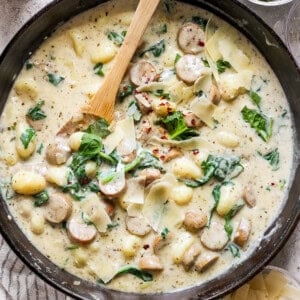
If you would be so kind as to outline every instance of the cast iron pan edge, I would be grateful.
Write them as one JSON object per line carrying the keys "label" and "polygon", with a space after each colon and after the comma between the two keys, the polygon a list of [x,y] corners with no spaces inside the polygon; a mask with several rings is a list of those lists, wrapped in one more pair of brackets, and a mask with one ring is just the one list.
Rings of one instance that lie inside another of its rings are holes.
{"label": "cast iron pan edge", "polygon": [[[9,212],[4,200],[0,201],[0,231],[14,252],[35,272],[46,281],[57,288],[73,297],[84,299],[189,299],[212,299],[226,294],[252,277],[278,252],[296,224],[300,206],[299,197],[300,187],[294,182],[291,188],[290,195],[278,218],[270,227],[267,233],[268,238],[263,240],[257,252],[249,257],[245,265],[238,267],[234,266],[226,273],[203,285],[181,290],[175,293],[155,294],[144,294],[124,293],[112,290],[81,280],[59,268],[45,257],[30,244],[15,223],[8,218]],[[235,0],[217,0],[212,3],[208,0],[190,1],[184,1],[199,6],[213,12],[240,29],[261,51],[268,61],[279,78],[289,100],[294,116],[300,116],[300,106],[297,102],[300,97],[300,79],[299,72],[293,59],[281,41],[271,29],[260,19],[243,5]],[[24,26],[15,36],[6,48],[0,58],[0,109],[4,106],[7,96],[16,74],[18,74],[24,62],[28,57],[28,53],[34,51],[42,41],[44,37],[50,34],[59,23],[82,11],[106,1],[90,0],[86,1],[76,0],[55,0],[44,8],[28,22]],[[299,144],[300,119],[294,118],[294,124],[297,131],[295,135],[295,154],[298,154]],[[294,162],[295,168],[290,180],[299,177],[300,171],[298,160],[298,155],[295,155]],[[276,45],[276,47],[266,45],[265,39],[269,39],[267,43]],[[82,282],[79,286],[72,284],[78,280]],[[257,35],[253,36],[253,28],[257,30]],[[278,226],[280,230],[272,230]],[[268,254],[263,254],[264,250]]]}

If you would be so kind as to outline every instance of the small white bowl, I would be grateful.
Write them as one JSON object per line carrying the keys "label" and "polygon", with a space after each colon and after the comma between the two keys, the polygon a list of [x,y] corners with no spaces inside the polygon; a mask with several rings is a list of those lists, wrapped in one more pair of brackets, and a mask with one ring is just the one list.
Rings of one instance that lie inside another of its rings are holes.
{"label": "small white bowl", "polygon": [[248,1],[258,5],[267,6],[274,6],[283,5],[288,3],[294,0],[275,0],[268,2],[260,0],[248,0]]}

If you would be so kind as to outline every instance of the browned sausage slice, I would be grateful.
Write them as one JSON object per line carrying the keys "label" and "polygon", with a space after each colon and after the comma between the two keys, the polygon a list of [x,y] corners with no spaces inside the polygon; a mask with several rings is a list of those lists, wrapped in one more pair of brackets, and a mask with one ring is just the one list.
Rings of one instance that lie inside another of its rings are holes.
{"label": "browned sausage slice", "polygon": [[214,253],[206,252],[208,253],[203,253],[203,254],[199,256],[195,263],[195,267],[196,271],[201,272],[202,272],[206,270],[210,267],[218,260],[219,257],[220,256]]}
{"label": "browned sausage slice", "polygon": [[156,77],[157,73],[155,67],[149,62],[143,60],[133,65],[131,69],[130,70],[130,78],[131,82],[137,86],[138,86],[152,82]]}
{"label": "browned sausage slice", "polygon": [[145,177],[145,186],[147,186],[154,181],[160,178],[161,178],[161,173],[158,169],[152,168],[147,168],[143,170],[142,170],[139,175]]}
{"label": "browned sausage slice", "polygon": [[131,233],[138,236],[144,236],[150,232],[151,230],[151,228],[147,220],[143,217],[137,217],[127,216],[125,220],[126,225],[126,229]]}
{"label": "browned sausage slice", "polygon": [[182,24],[184,25],[179,30],[177,39],[179,47],[181,48],[184,53],[191,54],[197,54],[204,50],[204,46],[205,34],[204,32],[199,25],[189,22],[189,23]]}
{"label": "browned sausage slice", "polygon": [[71,240],[78,243],[85,244],[90,243],[95,237],[97,233],[97,232],[96,228],[92,225],[88,225],[84,223],[80,222],[80,220],[73,218],[68,222],[67,227],[68,234]]}
{"label": "browned sausage slice", "polygon": [[196,231],[202,228],[206,225],[207,221],[207,217],[203,212],[199,211],[189,211],[187,212],[186,212],[183,224],[184,224],[187,230],[192,231]]}
{"label": "browned sausage slice", "polygon": [[100,178],[99,182],[99,186],[100,190],[103,194],[109,198],[113,198],[117,197],[124,191],[126,187],[126,183],[125,176],[123,173],[117,173],[117,174],[114,179],[107,183],[103,183],[103,182]]}
{"label": "browned sausage slice", "polygon": [[201,248],[199,244],[197,243],[193,243],[187,251],[185,251],[182,261],[183,265],[185,269],[185,270],[189,270],[191,268],[199,254],[200,254],[201,250]]}
{"label": "browned sausage slice", "polygon": [[188,84],[193,84],[202,74],[205,68],[204,64],[200,58],[194,55],[189,54],[181,57],[178,61],[175,67],[176,73],[177,76],[183,81]]}
{"label": "browned sausage slice", "polygon": [[72,200],[69,195],[61,193],[53,193],[55,194],[51,194],[47,203],[45,206],[45,219],[52,223],[56,224],[66,220],[70,215],[72,211]]}
{"label": "browned sausage slice", "polygon": [[49,163],[54,165],[58,165],[62,164],[66,162],[70,155],[70,149],[68,145],[67,140],[63,138],[58,136],[59,137],[56,137],[54,142],[48,145],[46,151],[46,158]]}
{"label": "browned sausage slice", "polygon": [[249,220],[244,218],[242,218],[237,228],[233,241],[238,245],[241,247],[243,247],[247,241],[249,237],[251,229],[251,224]]}
{"label": "browned sausage slice", "polygon": [[143,270],[156,271],[158,271],[163,270],[163,266],[160,261],[158,256],[152,255],[148,255],[150,256],[145,256],[140,259],[139,264],[139,268]]}
{"label": "browned sausage slice", "polygon": [[219,90],[215,84],[212,84],[211,89],[209,95],[209,97],[212,103],[216,105],[218,105],[220,103],[221,97]]}
{"label": "browned sausage slice", "polygon": [[210,227],[204,229],[200,239],[201,239],[202,244],[207,248],[211,250],[220,250],[224,248],[228,241],[228,237],[226,233],[222,224],[218,222],[213,221],[210,226]]}
{"label": "browned sausage slice", "polygon": [[256,199],[252,188],[251,185],[247,185],[244,189],[243,196],[243,198],[249,207],[254,207],[256,204]]}

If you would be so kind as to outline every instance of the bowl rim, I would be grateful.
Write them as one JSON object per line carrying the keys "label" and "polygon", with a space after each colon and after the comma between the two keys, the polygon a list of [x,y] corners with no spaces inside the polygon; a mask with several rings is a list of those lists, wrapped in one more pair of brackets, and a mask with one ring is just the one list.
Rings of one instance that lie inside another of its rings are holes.
{"label": "bowl rim", "polygon": [[[288,226],[283,233],[283,238],[279,240],[275,247],[271,250],[271,255],[267,256],[260,260],[256,266],[243,278],[237,279],[236,283],[228,286],[215,295],[205,298],[206,299],[213,299],[217,297],[223,296],[242,285],[245,281],[250,279],[256,275],[279,251],[282,247],[285,241],[292,232],[298,222],[300,215],[300,199],[295,200],[295,207],[297,210],[288,221]],[[6,241],[10,247],[25,264],[28,267],[36,274],[48,283],[59,290],[69,295],[78,299],[89,299],[79,294],[79,293],[52,279],[32,262],[30,259],[15,246],[13,240],[2,226],[0,226],[0,231]],[[68,0],[54,0],[41,9],[24,24],[9,42],[3,51],[0,57],[0,68],[7,54],[16,42],[32,24],[51,9]],[[196,296],[195,288],[199,290],[201,286],[188,287],[182,290],[177,290],[173,292],[168,292],[163,294],[159,293],[152,294],[132,293],[127,293],[106,288],[102,288],[98,286],[100,291],[104,293],[106,292],[119,295],[122,295],[123,299],[140,299],[140,297],[147,296],[151,298],[163,299],[166,296],[172,296],[165,299],[171,299],[178,294],[184,293],[190,291]],[[229,0],[241,8],[249,15],[253,17],[268,30],[270,34],[289,57],[292,63],[300,76],[300,70],[295,61],[294,57],[291,55],[286,46],[272,29],[257,15],[246,6],[237,0]],[[200,6],[205,3],[205,9],[217,15],[216,11],[213,11],[214,4],[209,2],[211,0],[194,0],[196,1],[181,0],[181,2],[185,2],[191,5],[196,5]],[[108,0],[104,0],[82,10],[83,12]],[[225,16],[219,16],[232,25],[232,22]],[[238,28],[248,39],[249,37],[246,32],[241,29],[243,28]],[[88,283],[88,281],[83,280],[71,274],[71,277],[75,278]],[[299,146],[295,143],[296,151],[298,151]],[[268,61],[267,57],[263,54],[264,58]],[[296,162],[299,166],[299,161],[297,158]],[[45,257],[49,262],[53,264],[50,260]],[[53,27],[51,32],[57,28]],[[251,38],[250,40],[255,45],[256,45]],[[2,225],[2,221],[0,218],[0,225]],[[295,177],[296,173],[294,173],[293,180]],[[118,298],[108,298],[111,299],[120,299]],[[295,123],[293,128],[296,128]],[[2,198],[1,201],[5,202]],[[64,271],[66,274],[70,274]]]}
{"label": "bowl rim", "polygon": [[270,6],[268,7],[278,6],[290,3],[291,2],[295,0],[274,0],[269,2],[261,0],[246,0],[248,1],[255,4],[262,6]]}

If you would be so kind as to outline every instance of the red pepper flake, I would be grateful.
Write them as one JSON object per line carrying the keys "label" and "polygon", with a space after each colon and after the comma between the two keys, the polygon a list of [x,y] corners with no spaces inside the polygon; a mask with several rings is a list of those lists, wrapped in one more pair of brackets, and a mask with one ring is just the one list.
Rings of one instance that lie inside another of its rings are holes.
{"label": "red pepper flake", "polygon": [[198,44],[200,47],[204,47],[205,45],[206,44],[202,41],[200,40],[199,39]]}
{"label": "red pepper flake", "polygon": [[159,149],[155,148],[157,149],[153,149],[152,151],[153,155],[158,156],[159,154]]}
{"label": "red pepper flake", "polygon": [[275,183],[273,182],[272,181],[271,186],[275,186]]}
{"label": "red pepper flake", "polygon": [[83,177],[81,181],[81,184],[84,185],[88,184],[89,182],[89,178],[87,177]]}
{"label": "red pepper flake", "polygon": [[147,250],[150,246],[148,244],[144,244],[146,245],[143,245],[144,250]]}
{"label": "red pepper flake", "polygon": [[166,156],[165,155],[161,155],[160,158],[161,160],[165,160]]}
{"label": "red pepper flake", "polygon": [[196,125],[196,121],[197,120],[193,119],[192,118],[191,123],[194,127]]}
{"label": "red pepper flake", "polygon": [[161,136],[161,140],[162,139],[166,140],[168,138],[165,136]]}
{"label": "red pepper flake", "polygon": [[195,155],[199,154],[199,150],[198,149],[194,149],[193,152],[194,156]]}

